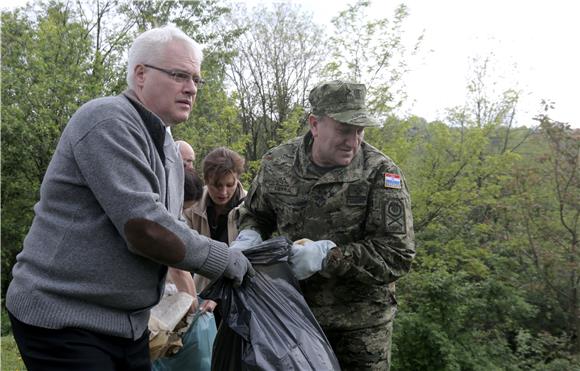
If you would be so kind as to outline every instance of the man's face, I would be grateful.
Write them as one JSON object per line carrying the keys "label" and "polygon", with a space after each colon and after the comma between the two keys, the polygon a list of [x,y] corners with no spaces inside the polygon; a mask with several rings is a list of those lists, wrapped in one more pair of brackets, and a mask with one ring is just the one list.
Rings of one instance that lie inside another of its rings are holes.
{"label": "man's face", "polygon": [[[135,72],[137,94],[144,106],[160,117],[168,127],[187,120],[190,113],[197,94],[197,87],[191,79],[184,82],[175,81],[171,76],[164,72],[137,64]],[[200,63],[195,57],[193,50],[183,42],[174,41],[166,46],[165,51],[155,63],[155,67],[171,71],[177,71],[186,73],[192,76],[200,76]]]}
{"label": "man's face", "polygon": [[311,115],[309,120],[312,134],[314,138],[312,150],[312,159],[316,165],[324,167],[341,166],[346,166],[350,164],[360,148],[364,135],[364,127],[357,126],[341,123],[327,116],[324,116],[317,119],[315,116]]}
{"label": "man's face", "polygon": [[184,167],[187,170],[191,170],[194,168],[195,158],[195,154],[193,150],[190,146],[184,145],[180,145],[180,147],[179,147]]}

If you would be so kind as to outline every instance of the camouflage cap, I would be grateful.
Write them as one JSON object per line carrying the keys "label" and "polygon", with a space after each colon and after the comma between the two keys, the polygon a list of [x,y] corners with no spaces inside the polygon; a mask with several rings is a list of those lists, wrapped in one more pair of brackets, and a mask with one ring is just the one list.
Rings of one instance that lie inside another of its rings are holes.
{"label": "camouflage cap", "polygon": [[340,122],[352,125],[367,127],[377,127],[381,125],[367,112],[365,104],[366,88],[364,84],[351,83],[338,80],[328,81],[321,83],[312,89],[309,95],[309,99],[312,109],[313,114],[319,116],[326,115]]}

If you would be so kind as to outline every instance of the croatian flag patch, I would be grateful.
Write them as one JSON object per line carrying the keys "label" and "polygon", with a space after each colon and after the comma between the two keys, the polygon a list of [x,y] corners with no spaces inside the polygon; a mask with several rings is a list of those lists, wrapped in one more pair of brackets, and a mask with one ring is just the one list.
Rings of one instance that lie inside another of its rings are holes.
{"label": "croatian flag patch", "polygon": [[384,176],[384,187],[386,188],[397,189],[401,189],[401,178],[399,174],[389,173],[385,173]]}

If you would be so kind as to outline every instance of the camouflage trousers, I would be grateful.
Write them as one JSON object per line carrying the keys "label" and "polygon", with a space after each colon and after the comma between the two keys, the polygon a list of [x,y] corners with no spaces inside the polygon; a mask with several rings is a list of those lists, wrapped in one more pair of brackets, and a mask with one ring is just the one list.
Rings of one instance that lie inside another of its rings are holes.
{"label": "camouflage trousers", "polygon": [[391,347],[391,338],[393,326],[393,321],[368,328],[353,330],[343,330],[323,329],[338,359],[343,371],[358,370],[386,371],[390,369]]}

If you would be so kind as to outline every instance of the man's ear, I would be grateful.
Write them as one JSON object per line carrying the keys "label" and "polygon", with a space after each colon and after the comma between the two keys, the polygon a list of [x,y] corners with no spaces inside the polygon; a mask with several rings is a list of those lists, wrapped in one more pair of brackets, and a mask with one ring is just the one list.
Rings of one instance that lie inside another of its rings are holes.
{"label": "man's ear", "polygon": [[137,64],[134,68],[134,77],[136,85],[137,86],[139,87],[144,85],[145,78],[144,73],[145,75],[145,66],[141,64]]}
{"label": "man's ear", "polygon": [[316,138],[318,134],[318,128],[319,122],[316,116],[312,114],[310,114],[308,118],[308,122],[309,124],[310,130],[314,138]]}

